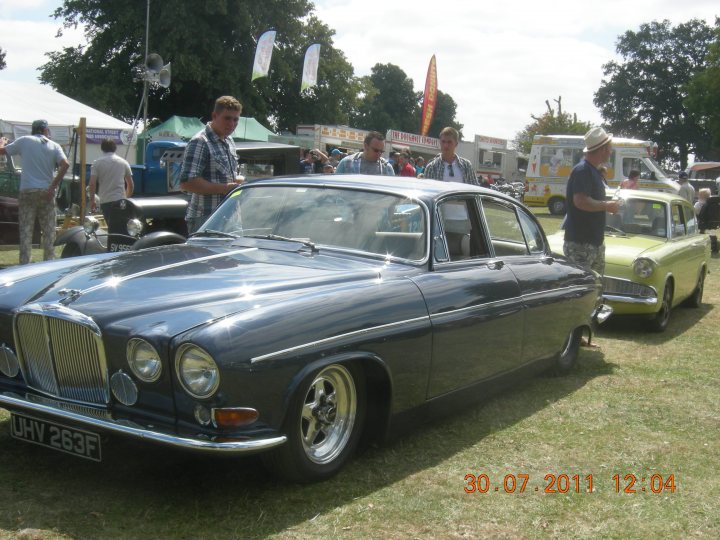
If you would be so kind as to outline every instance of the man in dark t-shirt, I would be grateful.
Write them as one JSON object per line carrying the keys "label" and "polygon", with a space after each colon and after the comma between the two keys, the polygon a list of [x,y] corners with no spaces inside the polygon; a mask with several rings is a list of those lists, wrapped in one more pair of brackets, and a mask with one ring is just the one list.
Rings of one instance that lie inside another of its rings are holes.
{"label": "man in dark t-shirt", "polygon": [[612,148],[612,134],[606,133],[602,127],[595,127],[586,133],[585,138],[584,158],[574,167],[568,180],[566,193],[567,209],[567,217],[565,225],[564,253],[569,259],[585,268],[594,270],[602,275],[604,271],[605,258],[604,233],[606,212],[613,213],[618,212],[618,201],[605,201],[605,184],[598,168],[609,159]]}

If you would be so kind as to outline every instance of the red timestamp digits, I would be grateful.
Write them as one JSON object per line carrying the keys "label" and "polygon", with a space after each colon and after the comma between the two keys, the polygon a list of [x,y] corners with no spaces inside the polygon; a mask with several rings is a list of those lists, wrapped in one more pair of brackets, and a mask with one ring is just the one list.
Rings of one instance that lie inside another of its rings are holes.
{"label": "red timestamp digits", "polygon": [[505,474],[501,481],[499,477],[494,483],[486,473],[476,475],[468,473],[464,478],[465,485],[464,490],[467,494],[476,493],[500,492],[509,493],[523,493],[527,491],[547,493],[570,493],[593,492],[593,475],[589,474],[585,476],[564,474],[547,474],[544,478],[544,486],[528,486],[530,477],[527,473]]}
{"label": "red timestamp digits", "polygon": [[659,474],[653,474],[650,476],[640,476],[633,474],[627,474],[623,476],[616,474],[612,476],[616,493],[624,493],[629,494],[650,492],[655,494],[664,493],[675,493],[676,489],[675,478],[675,474],[670,474],[666,476]]}

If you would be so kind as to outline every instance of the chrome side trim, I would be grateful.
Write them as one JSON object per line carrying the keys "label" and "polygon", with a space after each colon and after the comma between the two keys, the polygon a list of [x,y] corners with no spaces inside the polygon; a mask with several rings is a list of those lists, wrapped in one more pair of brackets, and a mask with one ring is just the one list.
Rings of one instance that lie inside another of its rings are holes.
{"label": "chrome side trim", "polygon": [[0,405],[6,406],[11,410],[31,411],[49,416],[53,418],[81,424],[86,427],[98,429],[145,441],[157,443],[172,447],[210,453],[239,453],[261,451],[286,443],[287,437],[283,435],[257,439],[217,442],[200,438],[194,439],[179,436],[157,430],[151,430],[129,421],[122,421],[85,416],[68,410],[62,410],[50,405],[30,401],[19,395],[5,392],[0,394]]}
{"label": "chrome side trim", "polygon": [[604,294],[603,297],[605,300],[622,303],[639,304],[652,306],[657,305],[659,299],[655,298],[643,298],[627,296],[607,294]]}
{"label": "chrome side trim", "polygon": [[582,293],[587,293],[596,291],[595,285],[574,285],[572,286],[545,290],[529,293],[522,296],[523,299],[532,299],[538,297],[543,297],[548,295]]}
{"label": "chrome side trim", "polygon": [[391,328],[402,325],[420,322],[429,320],[430,316],[425,316],[377,326],[354,331],[311,342],[300,344],[296,346],[256,357],[250,359],[251,364],[261,362],[276,357],[301,350],[342,340],[351,337],[363,335],[367,335],[385,330]]}

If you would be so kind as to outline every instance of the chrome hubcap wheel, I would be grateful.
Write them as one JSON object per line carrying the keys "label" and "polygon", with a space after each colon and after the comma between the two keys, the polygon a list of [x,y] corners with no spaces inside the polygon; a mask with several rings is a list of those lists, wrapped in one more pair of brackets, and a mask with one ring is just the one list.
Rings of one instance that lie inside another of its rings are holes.
{"label": "chrome hubcap wheel", "polygon": [[339,365],[332,365],[319,372],[310,385],[304,399],[300,421],[300,431],[303,448],[308,459],[317,464],[326,464],[336,459],[346,446],[353,430],[357,412],[357,396],[353,377],[347,369]]}

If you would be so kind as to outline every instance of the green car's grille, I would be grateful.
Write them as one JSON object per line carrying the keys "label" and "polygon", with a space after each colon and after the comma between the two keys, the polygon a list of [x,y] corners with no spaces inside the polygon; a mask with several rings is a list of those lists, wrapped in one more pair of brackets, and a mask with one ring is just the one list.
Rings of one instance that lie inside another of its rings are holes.
{"label": "green car's grille", "polygon": [[606,295],[618,295],[642,298],[656,298],[656,291],[651,287],[644,285],[638,284],[628,280],[609,277],[603,277],[603,293]]}

